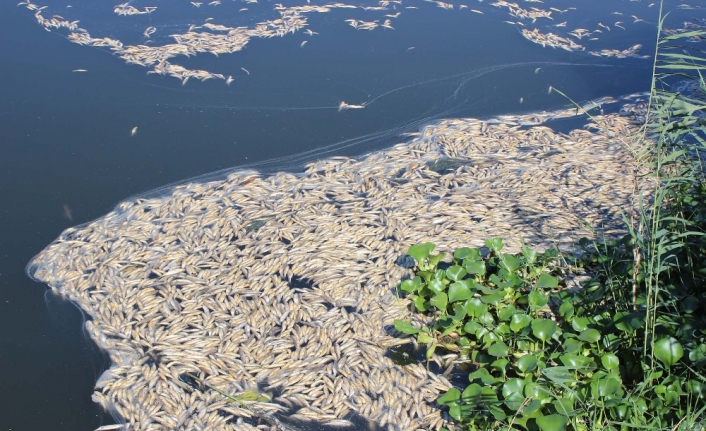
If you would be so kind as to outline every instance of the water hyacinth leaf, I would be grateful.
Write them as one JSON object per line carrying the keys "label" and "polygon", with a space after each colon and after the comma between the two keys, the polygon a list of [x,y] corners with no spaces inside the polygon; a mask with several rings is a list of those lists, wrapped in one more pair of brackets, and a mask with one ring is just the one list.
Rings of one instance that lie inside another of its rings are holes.
{"label": "water hyacinth leaf", "polygon": [[477,260],[481,258],[481,254],[480,254],[479,250],[466,247],[462,247],[455,250],[453,254],[453,257],[458,260],[470,259],[471,260]]}
{"label": "water hyacinth leaf", "polygon": [[467,404],[475,403],[479,398],[482,392],[482,388],[479,384],[473,383],[466,387],[461,396],[462,401]]}
{"label": "water hyacinth leaf", "polygon": [[510,364],[508,360],[504,358],[501,358],[494,361],[490,364],[491,368],[499,370],[504,376],[506,373],[507,365]]}
{"label": "water hyacinth leaf", "polygon": [[516,312],[515,306],[511,305],[507,305],[509,306],[504,307],[497,312],[498,318],[502,321],[509,321]]}
{"label": "water hyacinth leaf", "polygon": [[488,354],[493,355],[491,356],[499,357],[508,355],[509,351],[509,347],[504,342],[500,341],[495,341],[488,349]]}
{"label": "water hyacinth leaf", "polygon": [[552,402],[555,409],[559,414],[568,416],[568,414],[574,410],[574,403],[572,399],[568,398],[560,398]]}
{"label": "water hyacinth leaf", "polygon": [[580,351],[583,346],[582,342],[576,339],[570,338],[569,338],[565,340],[563,344],[563,348],[566,353],[576,353]]}
{"label": "water hyacinth leaf", "polygon": [[577,317],[573,319],[572,319],[571,323],[572,327],[575,331],[581,332],[586,330],[587,328],[588,330],[588,325],[590,322],[589,318],[583,317]]}
{"label": "water hyacinth leaf", "polygon": [[400,332],[411,335],[416,334],[420,332],[420,329],[417,328],[413,326],[410,322],[406,321],[399,320],[395,320],[394,323],[395,329]]}
{"label": "water hyacinth leaf", "polygon": [[504,397],[504,403],[510,410],[515,411],[519,410],[522,406],[525,401],[525,397],[520,393],[514,392]]}
{"label": "water hyacinth leaf", "polygon": [[598,330],[594,329],[586,329],[579,334],[578,339],[590,343],[595,343],[599,341],[601,337],[601,333]]}
{"label": "water hyacinth leaf", "polygon": [[570,367],[575,367],[580,368],[589,366],[594,361],[590,357],[582,356],[583,355],[570,354],[566,354],[562,355],[558,358],[565,366]]}
{"label": "water hyacinth leaf", "polygon": [[519,370],[523,373],[527,373],[533,371],[537,368],[538,360],[534,355],[528,354],[523,356],[517,361],[516,365]]}
{"label": "water hyacinth leaf", "polygon": [[430,255],[428,258],[429,264],[433,266],[434,267],[436,267],[441,260],[445,255],[445,253],[440,253],[436,255]]}
{"label": "water hyacinth leaf", "polygon": [[453,311],[454,313],[452,317],[452,318],[455,322],[459,322],[465,318],[467,314],[466,310],[465,309],[462,304],[455,304],[453,307]]}
{"label": "water hyacinth leaf", "polygon": [[430,343],[433,339],[429,334],[423,332],[419,332],[421,333],[418,333],[417,338],[418,342],[422,344],[426,344]]}
{"label": "water hyacinth leaf", "polygon": [[482,324],[489,327],[494,325],[495,321],[491,313],[487,312],[483,313],[478,316],[478,321]]}
{"label": "water hyacinth leaf", "polygon": [[644,326],[645,320],[644,313],[638,312],[618,312],[614,315],[613,320],[616,328],[623,332],[632,333]]}
{"label": "water hyacinth leaf", "polygon": [[441,292],[435,295],[429,302],[430,304],[443,312],[445,312],[446,308],[448,304],[448,298],[446,294],[447,293]]}
{"label": "water hyacinth leaf", "polygon": [[524,395],[528,398],[541,401],[551,398],[551,394],[550,394],[549,390],[540,384],[535,382],[530,382],[526,384],[524,391]]}
{"label": "water hyacinth leaf", "polygon": [[510,329],[515,332],[519,332],[520,331],[529,325],[532,319],[529,315],[523,314],[514,314],[511,319],[510,325]]}
{"label": "water hyacinth leaf", "polygon": [[562,318],[566,319],[570,319],[574,314],[574,307],[572,303],[567,301],[564,301],[559,308],[559,313]]}
{"label": "water hyacinth leaf", "polygon": [[683,348],[679,342],[674,337],[667,337],[659,340],[654,344],[654,356],[667,368],[671,367],[671,366],[682,358],[684,353]]}
{"label": "water hyacinth leaf", "polygon": [[437,403],[441,405],[446,405],[459,404],[461,400],[461,393],[457,388],[452,388],[443,395],[437,399]]}
{"label": "water hyacinth leaf", "polygon": [[[512,378],[505,382],[502,387],[502,394],[506,399],[510,395],[514,393],[521,394],[523,393],[524,387],[526,382],[524,380],[517,378]],[[522,398],[524,399],[524,395]]]}
{"label": "water hyacinth leaf", "polygon": [[404,280],[400,285],[400,290],[401,290],[408,293],[412,293],[416,292],[419,287],[421,286],[421,277],[417,276],[412,279]]}
{"label": "water hyacinth leaf", "polygon": [[467,273],[465,269],[461,266],[457,265],[453,265],[446,270],[446,275],[450,280],[457,281],[461,280]]}
{"label": "water hyacinth leaf", "polygon": [[610,370],[615,369],[619,367],[619,359],[616,355],[611,353],[608,353],[601,356],[601,362],[604,368],[610,371]]}
{"label": "water hyacinth leaf", "polygon": [[538,400],[534,399],[524,406],[521,411],[521,414],[526,417],[537,411],[541,408],[542,404],[540,400]]}
{"label": "water hyacinth leaf", "polygon": [[464,260],[463,266],[465,270],[466,270],[468,274],[477,275],[484,275],[486,272],[486,266],[484,261],[472,261]]}
{"label": "water hyacinth leaf", "polygon": [[438,279],[433,279],[428,283],[427,287],[432,291],[436,293],[438,293],[443,292],[446,288],[446,287],[442,281]]}
{"label": "water hyacinth leaf", "polygon": [[532,307],[537,308],[541,308],[545,306],[548,302],[548,298],[542,291],[535,289],[528,295],[529,302]]}
{"label": "water hyacinth leaf", "polygon": [[706,344],[701,344],[692,349],[689,353],[689,358],[691,362],[699,362],[705,359],[706,357]]}
{"label": "water hyacinth leaf", "polygon": [[453,419],[457,421],[461,421],[463,416],[462,409],[461,405],[457,404],[454,404],[449,406],[449,414]]}
{"label": "water hyacinth leaf", "polygon": [[418,311],[419,311],[423,312],[428,310],[429,308],[428,304],[425,299],[425,298],[418,296],[413,299],[413,302]]}
{"label": "water hyacinth leaf", "polygon": [[527,263],[532,264],[536,261],[537,256],[537,252],[528,247],[527,247],[523,245],[521,251],[526,260]]}
{"label": "water hyacinth leaf", "polygon": [[535,286],[535,288],[548,289],[556,288],[558,285],[558,279],[555,277],[548,274],[541,274]]}
{"label": "water hyacinth leaf", "polygon": [[471,334],[476,334],[476,333],[479,329],[483,329],[482,325],[476,321],[471,320],[466,323],[463,328],[466,333]]}
{"label": "water hyacinth leaf", "polygon": [[696,395],[700,400],[706,398],[706,386],[701,382],[692,378],[691,380],[687,381],[686,385],[687,389],[691,394]]}
{"label": "water hyacinth leaf", "polygon": [[518,259],[512,255],[508,254],[503,254],[500,259],[502,268],[506,269],[509,273],[513,273],[519,269],[520,263]]}
{"label": "water hyacinth leaf", "polygon": [[469,316],[473,317],[477,317],[486,312],[487,312],[487,305],[478,298],[472,298],[466,301],[464,305],[467,312]]}
{"label": "water hyacinth leaf", "polygon": [[415,259],[418,263],[422,263],[433,250],[434,250],[435,246],[434,244],[428,242],[421,245],[412,245],[408,251],[407,254]]}
{"label": "water hyacinth leaf", "polygon": [[498,253],[502,250],[503,246],[503,242],[501,238],[493,238],[491,239],[487,239],[485,242],[485,246],[492,250],[493,252]]}
{"label": "water hyacinth leaf", "polygon": [[[491,385],[499,381],[498,379],[491,375],[489,371],[485,368],[479,368],[478,370],[470,374],[469,375],[469,382],[473,383],[478,380],[482,383],[486,385]],[[476,359],[477,362],[481,362],[479,361]],[[497,401],[497,395],[496,398]]]}
{"label": "water hyacinth leaf", "polygon": [[549,319],[534,319],[531,324],[532,330],[533,335],[544,342],[545,342],[551,338],[557,330],[557,323]]}
{"label": "water hyacinth leaf", "polygon": [[536,420],[537,425],[541,431],[565,431],[568,423],[568,419],[566,416],[558,414],[551,414],[553,415],[539,416]]}
{"label": "water hyacinth leaf", "polygon": [[448,298],[450,302],[464,301],[469,299],[473,297],[473,292],[469,288],[466,283],[456,282],[451,284],[449,288]]}
{"label": "water hyacinth leaf", "polygon": [[431,359],[435,352],[437,345],[436,341],[432,341],[426,351],[425,356],[426,360],[428,361]]}
{"label": "water hyacinth leaf", "polygon": [[485,295],[480,298],[482,302],[493,305],[497,306],[504,298],[504,294],[500,292],[499,292],[494,293],[489,295]]}
{"label": "water hyacinth leaf", "polygon": [[591,390],[592,396],[597,398],[600,397],[602,398],[611,397],[619,392],[621,388],[621,384],[619,380],[615,378],[610,376],[598,379],[594,377],[593,381],[591,384]]}

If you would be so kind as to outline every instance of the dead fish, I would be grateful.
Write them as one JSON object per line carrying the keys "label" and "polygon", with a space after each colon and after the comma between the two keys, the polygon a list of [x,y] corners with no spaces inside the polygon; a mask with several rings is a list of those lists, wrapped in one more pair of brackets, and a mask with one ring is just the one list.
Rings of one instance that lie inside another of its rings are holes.
{"label": "dead fish", "polygon": [[73,221],[72,213],[70,209],[67,204],[63,204],[63,207],[64,215],[69,221]]}
{"label": "dead fish", "polygon": [[135,136],[137,132],[138,127],[136,126],[132,128],[131,132],[131,136]]}

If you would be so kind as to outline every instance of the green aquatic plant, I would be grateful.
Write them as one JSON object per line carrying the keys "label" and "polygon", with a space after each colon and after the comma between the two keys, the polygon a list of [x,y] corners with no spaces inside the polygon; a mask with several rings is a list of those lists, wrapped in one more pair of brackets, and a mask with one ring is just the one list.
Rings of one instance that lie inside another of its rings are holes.
{"label": "green aquatic plant", "polygon": [[[658,338],[654,352],[657,362],[653,364],[642,355],[646,315],[644,310],[632,310],[627,302],[614,295],[606,282],[605,274],[619,277],[613,269],[596,277],[579,289],[566,289],[564,275],[610,261],[617,263],[633,252],[624,246],[629,239],[602,244],[609,253],[593,253],[589,247],[581,259],[570,259],[570,265],[560,265],[559,251],[552,249],[539,253],[525,246],[518,254],[503,253],[502,239],[486,240],[486,249],[458,248],[447,262],[443,253],[434,254],[435,246],[430,243],[411,246],[407,254],[416,261],[415,278],[403,281],[397,288],[411,300],[415,311],[432,318],[430,324],[421,325],[409,320],[396,320],[395,327],[399,332],[413,336],[419,344],[425,346],[428,361],[438,352],[457,352],[459,364],[468,370],[468,386],[450,389],[437,400],[439,404],[446,407],[450,416],[470,429],[516,428],[546,431],[570,429],[583,430],[599,426],[628,427],[650,427],[674,424],[704,403],[706,384],[700,376],[684,374],[685,370],[702,366],[706,356],[706,325],[687,318],[673,321],[681,328]],[[701,333],[690,342],[686,341],[684,327]],[[626,271],[616,283],[630,284],[631,275]],[[597,245],[584,240],[585,247]]]}

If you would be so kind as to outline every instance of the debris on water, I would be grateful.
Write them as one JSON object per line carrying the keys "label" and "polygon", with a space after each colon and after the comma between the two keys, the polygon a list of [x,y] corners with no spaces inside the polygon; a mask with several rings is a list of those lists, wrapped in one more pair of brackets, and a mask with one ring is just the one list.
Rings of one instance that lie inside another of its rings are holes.
{"label": "debris on water", "polygon": [[448,158],[444,157],[433,161],[427,162],[426,165],[430,170],[440,174],[446,173],[449,171],[453,171],[460,167],[470,164],[472,161],[467,159],[455,158]]}

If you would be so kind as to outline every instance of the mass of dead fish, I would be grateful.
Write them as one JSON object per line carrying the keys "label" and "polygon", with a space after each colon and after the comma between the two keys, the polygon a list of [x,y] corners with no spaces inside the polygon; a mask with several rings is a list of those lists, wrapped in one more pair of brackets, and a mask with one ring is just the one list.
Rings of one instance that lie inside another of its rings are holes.
{"label": "mass of dead fish", "polygon": [[[411,141],[360,158],[334,157],[310,163],[303,174],[280,173],[266,177],[255,171],[234,171],[222,179],[179,185],[160,196],[128,200],[100,219],[66,231],[30,262],[28,273],[80,307],[91,318],[85,323],[90,336],[109,354],[113,364],[99,379],[92,399],[120,418],[128,430],[275,430],[305,422],[351,428],[355,419],[389,430],[436,430],[449,425],[434,400],[451,386],[449,381],[420,364],[398,365],[386,355],[388,348],[408,341],[389,330],[394,320],[409,316],[409,301],[394,294],[395,286],[411,272],[395,263],[411,244],[433,241],[444,252],[460,246],[481,246],[487,237],[505,237],[509,252],[518,251],[523,242],[538,249],[556,246],[568,251],[579,237],[614,236],[625,233],[621,215],[637,204],[635,195],[652,187],[633,156],[642,144],[632,140],[645,101],[634,97],[620,114],[600,115],[596,110],[615,99],[601,99],[576,108],[486,120],[448,119],[422,128]],[[545,121],[589,112],[594,114],[588,126],[563,135],[541,124]],[[454,355],[434,355],[431,360],[446,368],[456,359]],[[256,398],[244,404],[232,401],[255,392]]]}

